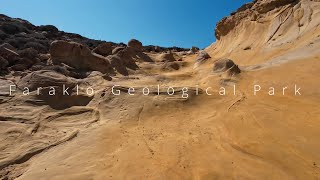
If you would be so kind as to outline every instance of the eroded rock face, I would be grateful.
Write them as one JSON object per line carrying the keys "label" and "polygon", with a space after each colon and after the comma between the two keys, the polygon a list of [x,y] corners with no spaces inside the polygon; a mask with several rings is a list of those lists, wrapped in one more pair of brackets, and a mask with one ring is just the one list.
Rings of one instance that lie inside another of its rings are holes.
{"label": "eroded rock face", "polygon": [[201,50],[196,58],[196,63],[202,63],[206,60],[212,57],[210,57],[210,56],[206,51],[202,50],[202,52]]}
{"label": "eroded rock face", "polygon": [[242,19],[248,18],[253,21],[256,21],[259,17],[257,16],[261,16],[266,13],[277,8],[286,6],[287,5],[295,5],[300,0],[257,0],[251,3],[248,3],[242,6],[235,12],[231,13],[232,14],[228,17],[223,18],[222,20],[217,23],[215,31],[215,35],[218,40],[223,36],[227,35],[228,33],[234,29],[237,25],[241,23]]}
{"label": "eroded rock face", "polygon": [[128,47],[131,47],[133,50],[138,51],[142,51],[142,49],[143,47],[141,42],[135,39],[131,39],[128,43]]}
{"label": "eroded rock face", "polygon": [[[76,87],[78,82],[76,79],[68,77],[62,74],[55,71],[49,70],[39,70],[41,71],[36,71],[29,74],[24,77],[19,81],[17,85],[21,90],[25,91],[25,87],[29,89],[29,92],[36,91],[36,98],[45,102],[45,104],[49,106],[54,109],[63,109],[68,108],[74,106],[85,106],[92,100],[93,96],[89,96],[89,95],[83,92],[77,92]],[[39,87],[39,92],[37,91]]]}
{"label": "eroded rock face", "polygon": [[110,64],[107,59],[100,55],[91,52],[89,48],[81,44],[73,42],[61,41],[57,40],[59,41],[54,41],[51,45],[50,49],[51,59],[54,64],[64,63],[68,65],[77,69],[86,71],[90,70],[95,71],[99,71],[103,73],[106,73],[110,71]]}
{"label": "eroded rock face", "polygon": [[77,82],[75,79],[66,76],[57,72],[49,70],[39,70],[41,71],[36,71],[29,74],[22,78],[18,83],[18,87],[22,89],[26,87],[31,91],[37,90],[37,88],[41,87],[43,88],[53,86],[57,86],[62,88],[63,86],[64,85],[71,88],[71,89],[76,86]]}
{"label": "eroded rock face", "polygon": [[103,43],[99,45],[92,51],[95,53],[103,56],[107,56],[112,54],[113,46],[113,44],[111,43]]}
{"label": "eroded rock face", "polygon": [[235,75],[240,73],[241,71],[238,66],[238,65],[235,64],[232,60],[228,59],[219,59],[221,60],[217,60],[214,64],[213,68],[213,72],[217,73],[221,73],[226,72],[230,75]]}
{"label": "eroded rock face", "polygon": [[135,56],[136,58],[136,53],[131,47],[127,47],[127,48],[120,49],[114,54],[107,57],[110,61],[111,62],[111,66],[118,72],[121,74],[126,76],[129,75],[129,74],[126,68],[128,68],[133,70],[137,70],[139,68],[136,64],[134,58]]}
{"label": "eroded rock face", "polygon": [[[54,86],[52,87],[46,87],[41,89],[38,98],[43,101],[52,108],[55,109],[60,110],[72,107],[73,106],[85,106],[89,104],[89,103],[93,98],[93,96],[90,96],[85,93],[77,94],[76,95],[76,90],[71,88],[67,90],[68,94],[63,94],[64,89],[58,86]],[[54,96],[49,95],[50,91],[52,91],[54,88],[55,94]]]}

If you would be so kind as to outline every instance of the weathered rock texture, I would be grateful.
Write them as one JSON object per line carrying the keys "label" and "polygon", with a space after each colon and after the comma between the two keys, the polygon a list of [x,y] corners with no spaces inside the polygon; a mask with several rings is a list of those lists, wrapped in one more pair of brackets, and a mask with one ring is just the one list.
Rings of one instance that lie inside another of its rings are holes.
{"label": "weathered rock texture", "polygon": [[235,64],[232,60],[228,59],[221,59],[217,61],[214,64],[213,68],[213,72],[218,73],[226,72],[230,75],[235,75],[240,73],[241,71],[238,66],[238,65]]}
{"label": "weathered rock texture", "polygon": [[80,70],[84,70],[99,71],[105,73],[110,72],[110,64],[108,60],[104,57],[100,55],[91,52],[89,48],[81,44],[72,42],[60,41],[54,41],[51,45],[50,49],[51,59],[54,64],[56,64],[63,63]]}
{"label": "weathered rock texture", "polygon": [[[260,65],[252,68],[263,68],[272,66],[276,64],[280,64],[291,60],[313,56],[317,52],[316,48],[320,38],[317,32],[319,28],[320,18],[320,1],[304,0],[258,0],[244,5],[228,17],[222,19],[217,25],[215,32],[218,41],[206,49],[210,55],[215,55],[215,59],[226,58],[233,59],[237,64],[244,65],[250,65],[264,63]],[[257,52],[262,55],[256,56]],[[278,51],[281,47],[282,51]],[[247,58],[239,58],[244,56]]]}

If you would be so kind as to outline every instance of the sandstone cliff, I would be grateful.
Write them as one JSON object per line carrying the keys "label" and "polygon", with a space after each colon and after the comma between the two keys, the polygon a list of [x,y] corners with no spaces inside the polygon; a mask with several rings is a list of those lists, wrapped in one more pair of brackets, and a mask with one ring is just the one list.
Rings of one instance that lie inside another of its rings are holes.
{"label": "sandstone cliff", "polygon": [[247,68],[250,69],[264,68],[276,64],[281,64],[290,60],[312,57],[318,55],[316,50],[319,45],[320,39],[320,30],[319,26],[320,20],[320,2],[316,0],[258,0],[244,5],[228,17],[222,19],[217,25],[215,31],[215,35],[218,40],[206,49],[217,58],[226,57],[234,59],[238,63],[243,66],[250,65],[255,65]]}

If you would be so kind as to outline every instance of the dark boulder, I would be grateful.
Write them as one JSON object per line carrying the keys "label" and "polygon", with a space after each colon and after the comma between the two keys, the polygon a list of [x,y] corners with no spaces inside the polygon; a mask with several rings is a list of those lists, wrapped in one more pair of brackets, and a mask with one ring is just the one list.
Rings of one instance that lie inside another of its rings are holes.
{"label": "dark boulder", "polygon": [[138,51],[142,51],[143,47],[141,42],[135,39],[131,39],[128,43],[128,47],[131,47],[133,50]]}
{"label": "dark boulder", "polygon": [[221,60],[217,60],[214,64],[213,68],[213,72],[218,73],[226,72],[230,75],[235,75],[240,73],[241,71],[238,66],[238,65],[235,64],[232,60],[228,59],[219,59]]}
{"label": "dark boulder", "polygon": [[128,48],[120,49],[119,49],[117,53],[109,56],[106,58],[108,58],[110,62],[112,67],[118,72],[121,74],[126,76],[129,75],[127,69],[125,68],[128,68],[133,70],[137,70],[139,68],[136,64],[134,59],[132,58],[136,57],[136,53],[135,52],[131,47],[126,47]]}
{"label": "dark boulder", "polygon": [[95,53],[103,56],[107,56],[112,54],[113,46],[113,44],[111,43],[103,43],[99,45],[92,51]]}
{"label": "dark boulder", "polygon": [[106,73],[110,71],[110,64],[108,60],[104,57],[100,55],[91,52],[89,48],[88,47],[78,43],[73,42],[61,41],[60,40],[52,42],[50,49],[51,59],[54,64],[56,64],[63,63],[75,68],[75,69],[87,71],[91,70],[94,71],[99,71],[103,73]]}

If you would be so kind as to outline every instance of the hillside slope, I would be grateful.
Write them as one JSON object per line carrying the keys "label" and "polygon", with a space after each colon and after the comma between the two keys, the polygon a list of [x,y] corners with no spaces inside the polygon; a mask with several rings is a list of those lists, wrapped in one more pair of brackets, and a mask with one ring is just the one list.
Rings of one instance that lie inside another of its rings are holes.
{"label": "hillside slope", "polygon": [[318,1],[304,0],[299,1],[295,0],[258,0],[253,3],[247,4],[240,8],[232,15],[221,20],[217,25],[215,32],[218,40],[208,48],[212,55],[219,57],[230,57],[242,65],[257,65],[261,62],[261,67],[252,66],[251,69],[257,69],[274,64],[279,64],[284,63],[290,60],[314,57],[318,55],[319,40],[320,6]]}
{"label": "hillside slope", "polygon": [[[111,75],[108,81],[105,75],[94,72],[81,80],[54,74],[59,80],[70,84],[79,83],[83,89],[93,86],[96,93],[92,96],[81,94],[78,104],[71,103],[67,108],[56,108],[50,104],[76,102],[73,98],[43,99],[35,95],[24,96],[20,93],[13,97],[8,97],[1,103],[0,130],[1,145],[0,162],[0,177],[11,179],[174,179],[320,179],[320,144],[318,138],[320,134],[320,73],[319,40],[320,36],[319,23],[320,2],[313,0],[257,0],[252,3],[245,5],[217,24],[216,33],[217,41],[206,49],[210,56],[203,57],[203,52],[182,52],[170,53],[144,52],[153,62],[141,61],[138,57],[133,60],[140,69],[125,76],[119,74]],[[222,72],[212,71],[221,58],[231,58],[239,67],[241,71],[230,72],[236,65]],[[120,85],[117,89],[121,93],[118,97],[112,94],[112,85]],[[52,72],[42,71],[37,77],[52,77]],[[167,87],[174,87],[177,92],[171,96],[167,94]],[[182,87],[188,87],[188,99],[182,97]],[[150,96],[142,95],[143,87],[150,87]],[[135,87],[134,95],[128,95],[129,87]],[[259,85],[262,89],[254,94],[254,85]],[[275,94],[270,96],[270,87],[275,88]],[[226,95],[221,95],[221,88],[226,88]],[[296,93],[296,88],[300,88],[301,95]],[[159,93],[156,85],[160,85]],[[24,78],[19,76],[14,79]]]}

